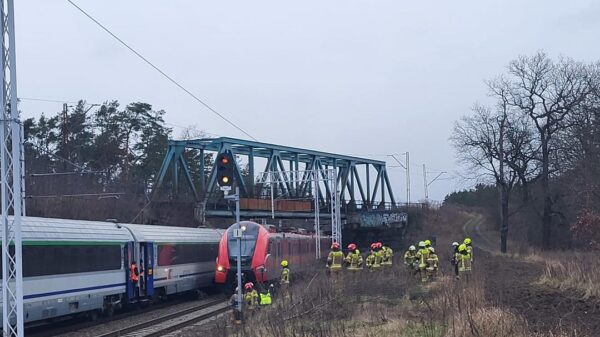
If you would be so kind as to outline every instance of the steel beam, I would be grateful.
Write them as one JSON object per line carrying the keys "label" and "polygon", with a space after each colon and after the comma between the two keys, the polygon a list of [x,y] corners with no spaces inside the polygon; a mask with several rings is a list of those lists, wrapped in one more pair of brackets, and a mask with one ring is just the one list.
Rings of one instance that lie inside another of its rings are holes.
{"label": "steel beam", "polygon": [[0,101],[1,108],[0,125],[0,168],[1,190],[2,252],[2,298],[3,336],[24,336],[23,278],[22,269],[22,247],[21,218],[23,214],[22,185],[24,179],[22,169],[21,158],[23,158],[22,149],[21,125],[17,100],[16,53],[15,46],[14,0],[0,0],[0,24],[2,31],[0,35],[2,72],[2,87]]}

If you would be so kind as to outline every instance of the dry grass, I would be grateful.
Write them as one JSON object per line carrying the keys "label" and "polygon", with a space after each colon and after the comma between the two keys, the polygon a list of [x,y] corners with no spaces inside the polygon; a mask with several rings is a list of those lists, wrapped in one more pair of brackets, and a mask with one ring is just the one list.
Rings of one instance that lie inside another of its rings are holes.
{"label": "dry grass", "polygon": [[575,292],[580,297],[587,300],[600,298],[600,257],[598,253],[576,253],[571,252],[560,254],[545,254],[543,259],[545,264],[545,269],[539,283],[565,291]]}
{"label": "dry grass", "polygon": [[[423,286],[401,268],[397,268],[387,275],[367,273],[346,275],[334,281],[321,274],[293,287],[294,300],[290,303],[282,303],[278,298],[272,307],[262,309],[251,316],[243,326],[232,326],[226,320],[216,324],[211,331],[205,331],[200,335],[207,336],[277,337],[282,336],[305,337],[313,336],[328,337],[513,337],[541,337],[530,332],[524,318],[506,309],[493,306],[486,300],[482,279],[476,276],[468,282],[442,277],[436,282]],[[562,337],[566,335],[552,335]]]}

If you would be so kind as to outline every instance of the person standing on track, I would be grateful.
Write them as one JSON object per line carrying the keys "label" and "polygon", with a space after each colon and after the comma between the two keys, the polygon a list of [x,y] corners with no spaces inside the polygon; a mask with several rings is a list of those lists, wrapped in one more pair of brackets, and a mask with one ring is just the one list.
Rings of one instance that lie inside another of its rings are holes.
{"label": "person standing on track", "polygon": [[344,256],[342,251],[340,251],[340,247],[339,243],[335,242],[334,242],[331,247],[332,251],[328,255],[326,267],[330,273],[336,273],[336,274],[340,272],[342,268],[342,264],[344,260]]}
{"label": "person standing on track", "polygon": [[363,269],[363,259],[360,253],[360,252],[357,248],[356,244],[352,243],[347,246],[349,247],[348,248],[349,252],[345,259],[345,263],[346,262],[348,266],[347,270],[352,271],[358,271]]}
{"label": "person standing on track", "polygon": [[239,312],[238,299],[238,289],[240,289],[236,287],[236,288],[230,299],[229,303],[232,308],[233,319],[234,323],[239,324],[241,324],[241,312]]}

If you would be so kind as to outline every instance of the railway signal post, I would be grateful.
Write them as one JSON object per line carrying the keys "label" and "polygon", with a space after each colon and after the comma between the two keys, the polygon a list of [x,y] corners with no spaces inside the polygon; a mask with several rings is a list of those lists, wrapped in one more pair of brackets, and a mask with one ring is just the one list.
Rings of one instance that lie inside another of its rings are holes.
{"label": "railway signal post", "polygon": [[234,238],[236,238],[237,250],[236,258],[237,274],[237,308],[238,318],[241,322],[243,320],[242,307],[242,295],[241,252],[241,240],[243,233],[242,227],[240,221],[240,196],[239,187],[236,186],[234,194],[226,194],[233,189],[232,188],[234,177],[233,159],[230,153],[225,152],[218,155],[217,160],[218,183],[221,189],[225,194],[224,199],[235,201],[236,207],[235,215],[237,228],[233,233]]}

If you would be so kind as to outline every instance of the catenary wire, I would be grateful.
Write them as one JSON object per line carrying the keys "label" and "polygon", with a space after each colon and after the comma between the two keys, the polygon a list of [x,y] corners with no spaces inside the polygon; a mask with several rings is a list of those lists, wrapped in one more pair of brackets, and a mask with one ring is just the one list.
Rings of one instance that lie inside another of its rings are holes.
{"label": "catenary wire", "polygon": [[66,0],[68,2],[82,13],[96,24],[120,43],[132,52],[139,58],[149,65],[172,83],[178,87],[203,106],[235,128],[247,136],[256,141],[257,139],[223,115],[217,111],[173,78],[154,64],[132,47],[125,42],[97,20],[71,0]]}

